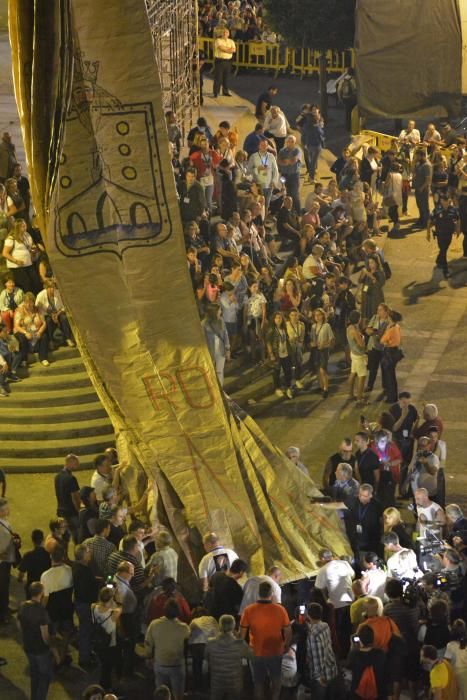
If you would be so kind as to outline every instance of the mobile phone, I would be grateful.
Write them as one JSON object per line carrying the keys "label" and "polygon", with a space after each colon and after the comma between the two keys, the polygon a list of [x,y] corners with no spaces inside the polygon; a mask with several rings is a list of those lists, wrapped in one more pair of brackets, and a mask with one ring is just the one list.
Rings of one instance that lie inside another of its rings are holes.
{"label": "mobile phone", "polygon": [[299,613],[300,615],[304,615],[306,611],[306,606],[304,605],[300,605],[299,608]]}
{"label": "mobile phone", "polygon": [[361,641],[359,636],[352,636],[352,642],[355,644],[361,643],[359,642]]}

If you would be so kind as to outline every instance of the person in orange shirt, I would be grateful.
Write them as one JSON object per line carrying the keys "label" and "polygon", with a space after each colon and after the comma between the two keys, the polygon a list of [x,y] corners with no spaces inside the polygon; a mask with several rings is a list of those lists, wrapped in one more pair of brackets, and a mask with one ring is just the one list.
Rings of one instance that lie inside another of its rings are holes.
{"label": "person in orange shirt", "polygon": [[237,149],[239,140],[238,133],[236,129],[231,127],[230,123],[227,121],[220,121],[218,131],[215,133],[214,140],[215,145],[217,145],[219,140],[223,137],[229,139],[230,146],[235,153]]}
{"label": "person in orange shirt", "polygon": [[401,330],[399,324],[403,318],[397,311],[389,310],[389,322],[386,329],[381,338],[380,342],[383,347],[383,354],[381,362],[382,378],[383,387],[386,395],[386,403],[393,404],[397,402],[398,398],[398,387],[396,375],[396,364],[402,359],[403,355],[401,348]]}
{"label": "person in orange shirt", "polygon": [[390,617],[380,614],[381,607],[379,599],[375,597],[369,596],[366,602],[366,620],[357,628],[357,636],[361,627],[367,625],[371,627],[374,633],[374,637],[373,648],[380,649],[386,653],[388,652],[390,640],[394,635],[401,636],[398,626]]}
{"label": "person in orange shirt", "polygon": [[[260,584],[258,602],[246,607],[241,617],[240,624],[241,637],[245,639],[248,633],[250,646],[254,651],[253,672],[256,700],[266,699],[271,700],[278,700],[281,689],[281,677],[282,657],[290,642],[292,634],[290,621],[285,608],[278,604],[272,602],[272,585],[266,581]],[[270,684],[270,692],[265,691],[265,681],[269,678]]]}

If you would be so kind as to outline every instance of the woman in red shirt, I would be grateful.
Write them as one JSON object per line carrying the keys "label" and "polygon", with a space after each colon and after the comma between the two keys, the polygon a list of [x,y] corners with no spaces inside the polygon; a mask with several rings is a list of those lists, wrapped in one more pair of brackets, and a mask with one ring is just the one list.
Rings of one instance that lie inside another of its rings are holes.
{"label": "woman in red shirt", "polygon": [[387,430],[380,430],[374,434],[374,440],[370,446],[373,452],[378,456],[380,464],[380,476],[377,497],[378,500],[384,508],[395,505],[395,491],[396,485],[400,480],[400,466],[402,462],[402,456],[398,447],[392,440],[391,432]]}

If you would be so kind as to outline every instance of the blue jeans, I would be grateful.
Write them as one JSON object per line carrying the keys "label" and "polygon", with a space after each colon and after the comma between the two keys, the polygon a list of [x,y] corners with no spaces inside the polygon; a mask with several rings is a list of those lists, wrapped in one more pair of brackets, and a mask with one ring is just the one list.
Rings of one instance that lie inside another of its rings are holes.
{"label": "blue jeans", "polygon": [[48,692],[49,685],[52,679],[53,673],[52,655],[49,650],[41,654],[33,654],[27,653],[30,667],[31,700],[46,700]]}
{"label": "blue jeans", "polygon": [[91,614],[91,604],[82,602],[75,601],[75,607],[79,622],[78,644],[79,654],[79,663],[86,663],[90,661],[92,648],[92,642],[93,626]]}
{"label": "blue jeans", "polygon": [[154,664],[156,687],[166,684],[170,687],[174,696],[175,700],[180,700],[183,698],[185,687],[185,667],[183,663],[178,666],[165,666],[158,664]]}
{"label": "blue jeans", "polygon": [[214,190],[214,185],[209,185],[204,187],[204,191],[207,207],[210,212],[212,209],[212,202]]}

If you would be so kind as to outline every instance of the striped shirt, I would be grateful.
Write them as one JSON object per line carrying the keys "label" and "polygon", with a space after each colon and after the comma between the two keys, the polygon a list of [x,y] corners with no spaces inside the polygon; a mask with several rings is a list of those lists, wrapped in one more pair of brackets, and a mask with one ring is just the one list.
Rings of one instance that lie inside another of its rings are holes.
{"label": "striped shirt", "polygon": [[91,567],[95,576],[105,577],[107,565],[107,561],[110,556],[115,550],[115,546],[105,538],[96,534],[94,537],[86,539],[83,544],[87,545],[91,553]]}
{"label": "striped shirt", "polygon": [[109,558],[108,558],[106,570],[108,576],[113,576],[116,574],[118,566],[121,562],[130,562],[134,567],[134,574],[131,580],[131,588],[136,592],[142,588],[145,578],[144,570],[136,557],[126,552],[120,551],[113,551]]}
{"label": "striped shirt", "polygon": [[329,627],[327,623],[320,621],[315,624],[309,625],[306,645],[307,655],[307,663],[309,670],[310,679],[324,679],[327,683],[337,676],[338,671],[336,661],[332,647],[332,641]]}

